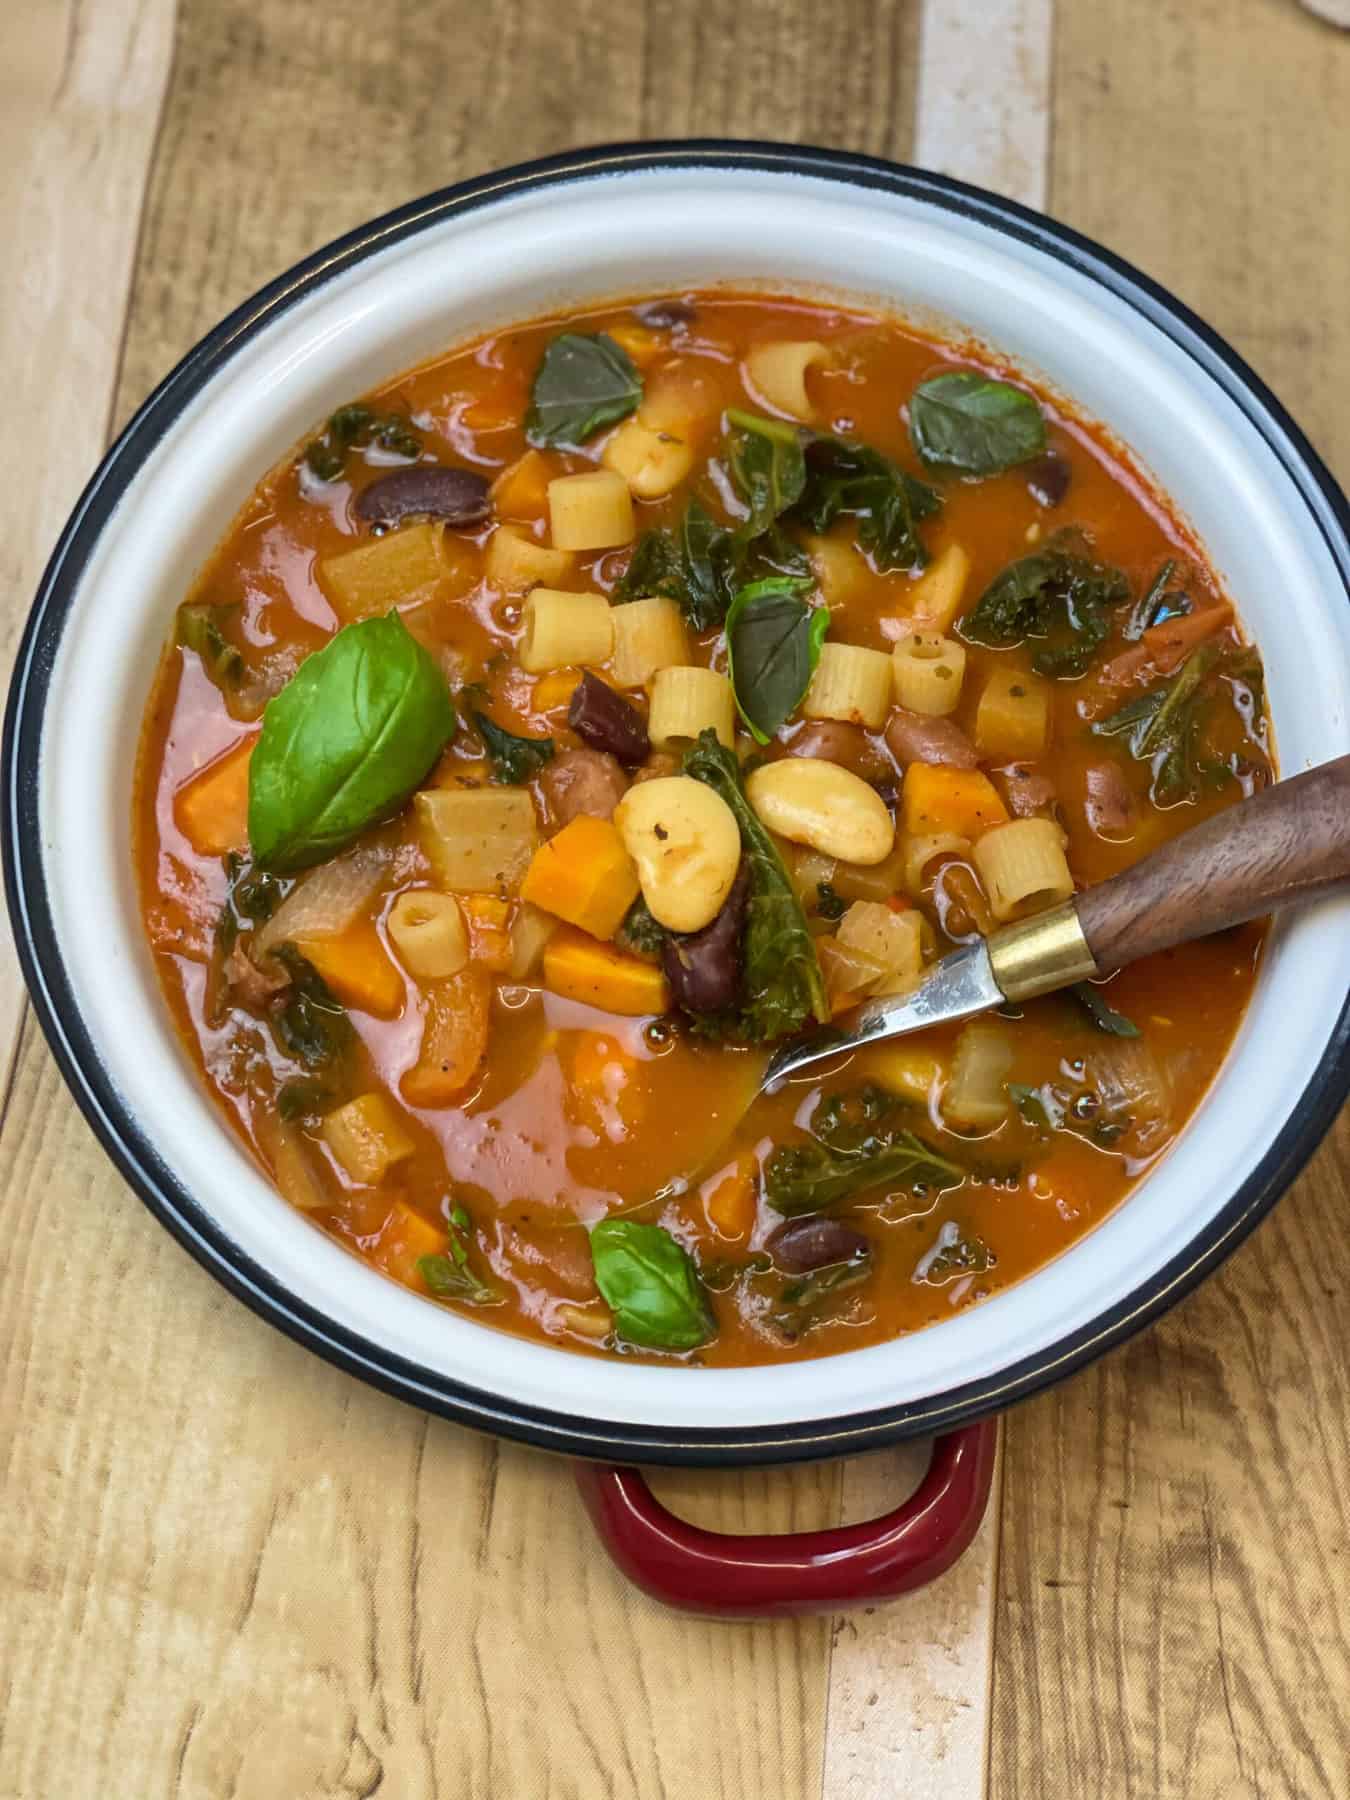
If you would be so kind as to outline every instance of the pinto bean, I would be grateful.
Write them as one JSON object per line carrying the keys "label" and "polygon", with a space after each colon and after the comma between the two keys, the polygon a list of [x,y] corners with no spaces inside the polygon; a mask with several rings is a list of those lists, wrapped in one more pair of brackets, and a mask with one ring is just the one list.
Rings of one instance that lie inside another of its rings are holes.
{"label": "pinto bean", "polygon": [[891,775],[892,771],[881,751],[859,725],[831,720],[811,720],[800,724],[786,744],[788,755],[816,758],[839,764],[868,781],[875,782]]}
{"label": "pinto bean", "polygon": [[551,822],[561,827],[582,814],[609,819],[628,788],[627,779],[618,761],[609,754],[588,749],[562,751],[539,773],[538,782]]}
{"label": "pinto bean", "polygon": [[1088,766],[1084,776],[1086,789],[1084,811],[1090,829],[1099,837],[1118,838],[1128,834],[1134,822],[1135,802],[1121,771],[1113,762],[1103,761]]}
{"label": "pinto bean", "polygon": [[800,1273],[852,1260],[870,1249],[869,1241],[865,1235],[829,1217],[815,1215],[792,1220],[776,1229],[767,1240],[767,1247],[778,1266],[789,1272]]}
{"label": "pinto bean", "polygon": [[485,476],[470,469],[422,464],[394,471],[373,481],[358,494],[353,508],[356,517],[362,524],[392,527],[420,518],[440,519],[457,528],[480,524],[490,515],[489,482]]}
{"label": "pinto bean", "polygon": [[586,670],[572,695],[568,713],[568,724],[592,749],[608,753],[628,766],[643,763],[650,753],[651,746],[646,723],[630,701],[591,672]]}
{"label": "pinto bean", "polygon": [[925,715],[899,709],[893,712],[884,732],[885,741],[896,761],[904,766],[914,762],[939,763],[972,770],[978,763],[977,753],[966,734],[950,718]]}
{"label": "pinto bean", "polygon": [[663,946],[662,961],[675,1004],[689,1012],[702,1013],[718,1012],[733,1005],[739,996],[741,977],[741,946],[749,895],[749,868],[743,863],[726,901],[708,926],[693,934],[668,936]]}
{"label": "pinto bean", "polygon": [[1026,818],[1045,815],[1052,812],[1057,802],[1057,792],[1052,778],[1026,764],[1014,763],[992,773],[1013,818]]}

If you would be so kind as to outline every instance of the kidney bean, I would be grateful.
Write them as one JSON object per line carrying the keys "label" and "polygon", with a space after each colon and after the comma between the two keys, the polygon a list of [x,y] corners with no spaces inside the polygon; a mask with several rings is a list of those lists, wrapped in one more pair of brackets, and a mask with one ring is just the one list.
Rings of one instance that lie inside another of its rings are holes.
{"label": "kidney bean", "polygon": [[950,718],[930,716],[899,709],[891,716],[884,733],[886,743],[892,754],[902,766],[915,762],[940,763],[966,769],[976,768],[978,760],[974,747],[964,732]]}
{"label": "kidney bean", "polygon": [[1119,838],[1129,833],[1134,823],[1135,809],[1134,799],[1120,770],[1114,763],[1104,761],[1087,766],[1085,773],[1086,796],[1084,810],[1089,827],[1098,837]]}
{"label": "kidney bean", "polygon": [[1026,471],[1027,486],[1038,504],[1047,509],[1056,507],[1063,502],[1071,483],[1072,471],[1066,458],[1051,450],[1029,465]]}
{"label": "kidney bean", "polygon": [[993,772],[996,784],[1000,787],[1010,814],[1015,818],[1027,818],[1050,813],[1057,801],[1057,791],[1051,778],[1026,764],[1011,764]]}
{"label": "kidney bean", "polygon": [[864,1234],[829,1217],[816,1215],[792,1220],[779,1227],[769,1236],[766,1246],[780,1268],[792,1273],[802,1273],[851,1260],[870,1250],[869,1241]]}
{"label": "kidney bean", "polygon": [[828,720],[810,720],[801,724],[786,744],[788,755],[815,758],[837,763],[870,782],[881,781],[893,773],[885,757],[860,726],[847,722]]}
{"label": "kidney bean", "polygon": [[744,862],[725,902],[711,923],[698,932],[683,935],[669,934],[663,946],[662,961],[675,1004],[689,1013],[717,1012],[734,1005],[739,995],[741,975],[741,943],[749,897],[749,868]]}
{"label": "kidney bean", "polygon": [[489,481],[481,474],[470,469],[428,465],[398,469],[373,481],[358,494],[353,507],[357,520],[366,525],[398,526],[412,519],[427,518],[440,520],[459,528],[482,523],[490,514]]}
{"label": "kidney bean", "polygon": [[655,330],[669,330],[681,325],[692,323],[696,317],[696,310],[690,303],[679,300],[659,300],[640,305],[634,309],[635,315],[643,325]]}
{"label": "kidney bean", "polygon": [[627,779],[617,760],[608,754],[588,749],[560,751],[539,773],[538,782],[550,819],[560,827],[582,814],[609,819],[628,788]]}
{"label": "kidney bean", "polygon": [[568,724],[592,749],[607,752],[622,763],[632,766],[644,762],[651,751],[646,723],[632,703],[588,670],[573,692],[569,707]]}

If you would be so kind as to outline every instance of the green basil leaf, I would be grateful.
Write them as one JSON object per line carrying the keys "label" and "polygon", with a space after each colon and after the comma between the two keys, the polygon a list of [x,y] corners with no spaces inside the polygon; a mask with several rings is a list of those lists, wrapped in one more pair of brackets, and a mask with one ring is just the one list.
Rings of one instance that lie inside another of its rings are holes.
{"label": "green basil leaf", "polygon": [[814,941],[795,891],[773,841],[745,798],[737,759],[708,728],[684,757],[683,772],[707,784],[727,802],[736,818],[750,875],[750,891],[742,940],[742,997],[738,1009],[729,1015],[701,1016],[695,1023],[703,1035],[745,1042],[768,1042],[795,1032],[811,1019],[824,1026],[830,1016]]}
{"label": "green basil leaf", "polygon": [[702,1345],[715,1334],[716,1323],[691,1257],[664,1228],[625,1218],[614,1218],[595,1225],[589,1239],[597,1286],[614,1315],[616,1332],[628,1342],[652,1348],[686,1351]]}
{"label": "green basil leaf", "polygon": [[948,468],[970,476],[991,476],[1042,454],[1046,445],[1044,418],[1034,397],[1020,388],[973,371],[944,373],[921,384],[911,398],[909,420],[911,440],[925,465]]}
{"label": "green basil leaf", "polygon": [[1046,641],[1033,657],[1033,665],[1040,674],[1069,677],[1082,675],[1111,630],[1108,610],[1130,599],[1129,584],[1119,570],[1093,559],[1085,533],[1070,529],[1056,534],[1043,548],[1010,564],[994,580],[960,624],[960,634],[972,643],[1004,648],[1029,639]]}
{"label": "green basil leaf", "polygon": [[859,544],[870,553],[880,570],[923,568],[928,558],[917,528],[919,522],[939,511],[942,501],[935,491],[869,446],[826,435],[815,435],[806,445],[806,483],[792,514],[815,532],[824,532],[841,516],[857,517]]}
{"label": "green basil leaf", "polygon": [[[482,711],[466,708],[467,715],[483,744],[492,767],[492,780],[500,784],[520,785],[528,781],[553,759],[556,747],[553,737],[535,738],[513,733],[498,724]],[[464,708],[463,695],[459,703]]]}
{"label": "green basil leaf", "polygon": [[324,648],[308,657],[264,712],[261,734],[250,762],[249,833],[255,863],[276,872],[293,872],[332,857],[368,828],[398,811],[431,767],[455,728],[455,712],[444,680],[433,658],[416,642],[396,613],[345,626]]}
{"label": "green basil leaf", "polygon": [[766,532],[800,499],[806,481],[806,468],[800,431],[784,422],[764,418],[731,408],[726,416],[737,431],[730,448],[731,471],[750,512],[737,533],[746,544]]}
{"label": "green basil leaf", "polygon": [[534,380],[531,401],[525,424],[528,440],[539,446],[578,446],[603,427],[627,418],[638,407],[643,390],[641,377],[627,352],[609,335],[565,332],[550,341]]}
{"label": "green basil leaf", "polygon": [[811,580],[774,577],[747,585],[738,592],[728,612],[725,627],[730,671],[738,710],[758,742],[765,745],[801,702],[818,661],[831,618],[827,607],[810,607],[798,595],[814,586]]}

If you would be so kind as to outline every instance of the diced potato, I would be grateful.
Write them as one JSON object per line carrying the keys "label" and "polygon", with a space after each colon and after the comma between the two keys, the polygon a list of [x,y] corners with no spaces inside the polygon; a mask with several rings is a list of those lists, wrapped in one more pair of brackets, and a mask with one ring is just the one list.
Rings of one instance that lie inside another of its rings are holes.
{"label": "diced potato", "polygon": [[639,892],[639,875],[617,827],[610,821],[583,814],[576,817],[535,852],[521,888],[522,899],[605,941],[613,937]]}
{"label": "diced potato", "polygon": [[339,1000],[348,1006],[383,1018],[392,1018],[401,1011],[405,996],[403,979],[387,954],[373,923],[362,919],[339,934],[311,938],[300,935],[293,940],[300,953],[308,960]]}
{"label": "diced potato", "polygon": [[530,794],[516,788],[439,788],[419,791],[414,799],[421,842],[441,888],[459,893],[498,893],[514,887],[524,873],[539,841]]}
{"label": "diced potato", "polygon": [[456,975],[426,990],[422,1038],[417,1063],[405,1073],[401,1085],[403,1097],[411,1106],[428,1108],[454,1104],[475,1076],[487,1050],[491,986],[490,976],[473,963]]}
{"label": "diced potato", "polygon": [[971,565],[969,555],[959,543],[952,543],[936,557],[911,586],[908,596],[908,615],[915,625],[942,633],[948,632],[960,612]]}
{"label": "diced potato", "polygon": [[670,1004],[668,983],[659,968],[575,931],[559,931],[546,946],[543,953],[544,987],[557,995],[619,1015],[640,1016],[665,1012]]}
{"label": "diced potato", "polygon": [[322,1134],[340,1165],[351,1180],[359,1185],[374,1186],[382,1181],[389,1168],[413,1154],[416,1146],[389,1097],[381,1092],[370,1092],[344,1105],[325,1117],[322,1124]]}
{"label": "diced potato", "polygon": [[864,1050],[859,1056],[858,1071],[901,1098],[919,1105],[927,1105],[936,1092],[940,1092],[947,1078],[948,1068],[945,1056],[911,1041],[899,1041]]}
{"label": "diced potato", "polygon": [[556,478],[548,484],[548,500],[553,544],[563,551],[586,551],[614,547],[630,542],[636,533],[631,494],[625,477],[609,468]]}
{"label": "diced potato", "polygon": [[425,522],[404,527],[318,561],[315,568],[320,586],[344,623],[382,614],[435,586],[449,571],[444,544],[445,526],[439,522]]}
{"label": "diced potato", "polygon": [[526,902],[521,902],[517,906],[511,929],[512,954],[509,972],[514,980],[523,981],[534,975],[540,963],[545,946],[558,929],[559,923],[556,917]]}
{"label": "diced potato", "polygon": [[220,856],[235,850],[246,850],[249,844],[248,825],[249,764],[256,737],[252,735],[215,760],[177,791],[174,802],[175,818],[179,828],[199,855]]}
{"label": "diced potato", "polygon": [[818,585],[827,605],[834,609],[842,608],[865,597],[877,584],[877,578],[861,554],[847,538],[833,536],[812,536],[804,540]]}
{"label": "diced potato", "polygon": [[498,525],[488,542],[485,566],[487,579],[495,587],[509,593],[523,592],[536,584],[556,584],[570,576],[574,566],[574,558],[568,551],[543,545],[518,526],[503,523]]}

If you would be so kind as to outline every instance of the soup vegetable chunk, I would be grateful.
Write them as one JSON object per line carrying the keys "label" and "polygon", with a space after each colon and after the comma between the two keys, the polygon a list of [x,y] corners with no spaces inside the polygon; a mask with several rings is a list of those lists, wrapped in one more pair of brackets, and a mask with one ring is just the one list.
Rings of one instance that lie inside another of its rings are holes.
{"label": "soup vegetable chunk", "polygon": [[1260,661],[1189,534],[1111,439],[975,345],[925,338],[901,323],[793,300],[718,293],[674,296],[516,327],[463,347],[339,408],[259,484],[179,611],[146,717],[134,806],[144,923],[172,1012],[212,1094],[287,1200],[358,1256],[435,1305],[580,1352],[739,1365],[826,1354],[894,1338],[944,1318],[1032,1271],[1100,1220],[1168,1148],[1214,1075],[1249,997],[1262,935],[1253,927],[1181,948],[1104,981],[845,1058],[834,1073],[754,1098],[769,1053],[790,1035],[826,1031],[868,997],[907,992],[946,951],[1103,879],[1272,778]]}

